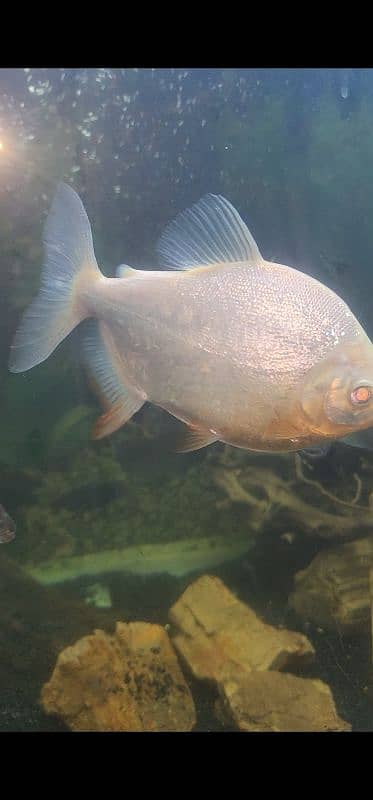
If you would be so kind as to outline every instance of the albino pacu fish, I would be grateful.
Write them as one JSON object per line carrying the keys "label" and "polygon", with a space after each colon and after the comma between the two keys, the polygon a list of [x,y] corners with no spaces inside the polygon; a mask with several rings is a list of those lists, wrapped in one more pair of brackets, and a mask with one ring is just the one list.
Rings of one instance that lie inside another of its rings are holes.
{"label": "albino pacu fish", "polygon": [[44,241],[46,255],[39,294],[25,313],[12,345],[10,367],[12,372],[23,372],[45,360],[81,321],[92,316],[94,320],[83,344],[84,358],[98,388],[104,411],[92,433],[98,439],[119,429],[147,401],[156,404],[186,424],[186,434],[178,450],[196,450],[217,440],[256,451],[294,451],[338,438],[373,425],[373,345],[345,302],[320,282],[288,266],[265,261],[252,236],[234,207],[221,196],[208,195],[168,225],[157,248],[168,269],[151,271],[120,267],[117,278],[105,278],[96,263],[89,221],[79,197],[67,184],[59,185],[45,226]]}

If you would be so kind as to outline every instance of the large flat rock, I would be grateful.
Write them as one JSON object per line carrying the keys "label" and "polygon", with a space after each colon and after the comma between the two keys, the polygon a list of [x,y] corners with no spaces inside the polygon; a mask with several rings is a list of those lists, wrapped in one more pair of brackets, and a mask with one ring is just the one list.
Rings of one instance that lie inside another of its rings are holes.
{"label": "large flat rock", "polygon": [[204,575],[191,584],[170,610],[169,618],[174,627],[172,638],[173,644],[196,678],[213,681],[219,686],[232,678],[236,681],[239,676],[248,674],[255,670],[259,671],[288,669],[311,661],[314,656],[313,646],[303,634],[282,629],[278,629],[266,624],[247,606],[236,598],[217,577]]}
{"label": "large flat rock", "polygon": [[338,716],[330,688],[320,680],[305,679],[289,674],[270,671],[272,672],[255,672],[242,678],[239,683],[228,682],[220,690],[221,697],[219,715],[231,722],[242,731],[281,732],[305,732],[350,731],[350,725]]}

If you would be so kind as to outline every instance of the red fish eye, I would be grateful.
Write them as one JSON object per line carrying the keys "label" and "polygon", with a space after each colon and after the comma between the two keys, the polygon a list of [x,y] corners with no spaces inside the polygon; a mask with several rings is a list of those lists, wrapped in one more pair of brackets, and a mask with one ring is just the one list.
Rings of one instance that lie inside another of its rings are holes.
{"label": "red fish eye", "polygon": [[351,395],[351,399],[353,403],[358,404],[363,404],[368,402],[371,397],[372,393],[371,389],[366,386],[360,386],[352,391]]}

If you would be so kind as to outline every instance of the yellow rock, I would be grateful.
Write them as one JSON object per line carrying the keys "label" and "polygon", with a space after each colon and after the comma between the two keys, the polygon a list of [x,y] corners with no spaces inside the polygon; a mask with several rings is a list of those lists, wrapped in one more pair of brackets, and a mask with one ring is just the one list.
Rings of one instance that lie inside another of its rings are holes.
{"label": "yellow rock", "polygon": [[270,671],[272,672],[254,672],[242,679],[238,685],[234,683],[225,684],[221,691],[220,715],[233,722],[241,731],[282,732],[306,732],[349,731],[351,726],[338,716],[330,688],[320,680],[305,679],[289,674]]}
{"label": "yellow rock", "polygon": [[117,623],[115,635],[110,636],[99,630],[83,638],[60,653],[50,681],[42,688],[41,702],[46,712],[56,714],[62,718],[73,731],[188,731],[192,729],[196,720],[193,700],[166,632],[162,627],[141,622],[127,624]]}
{"label": "yellow rock", "polygon": [[172,640],[177,650],[189,667],[196,678],[214,681],[218,686],[230,680],[232,676],[235,682],[240,675],[248,674],[254,670],[279,670],[313,661],[314,653],[312,645],[304,635],[283,629],[277,629],[261,621],[254,611],[236,598],[217,577],[204,575],[191,584],[170,610],[169,618],[176,628]]}

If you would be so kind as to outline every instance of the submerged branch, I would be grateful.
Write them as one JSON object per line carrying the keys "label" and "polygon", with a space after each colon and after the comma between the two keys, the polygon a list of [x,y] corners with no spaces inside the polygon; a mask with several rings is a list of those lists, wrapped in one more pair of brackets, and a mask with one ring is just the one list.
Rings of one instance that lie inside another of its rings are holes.
{"label": "submerged branch", "polygon": [[[231,502],[243,503],[250,507],[250,528],[259,534],[269,518],[273,520],[284,510],[288,513],[290,525],[295,525],[303,531],[307,531],[327,537],[342,535],[348,535],[357,529],[373,527],[373,508],[358,503],[362,493],[362,481],[358,475],[354,475],[357,486],[355,495],[351,501],[344,501],[326,490],[320,483],[305,477],[297,456],[296,461],[296,481],[287,481],[281,477],[272,469],[259,467],[253,464],[247,464],[236,469],[227,468],[224,463],[214,469],[214,481],[226,494]],[[302,484],[309,484],[335,504],[342,505],[344,509],[343,514],[323,509],[315,497],[315,505],[301,497],[300,490]]]}
{"label": "submerged branch", "polygon": [[325,489],[319,481],[312,479],[306,477],[303,470],[303,465],[301,457],[296,452],[295,457],[295,466],[297,478],[304,483],[317,488],[319,492],[330,499],[335,503],[349,507],[358,508],[367,511],[371,510],[370,506],[358,505],[358,502],[361,496],[362,488],[362,482],[359,476],[355,473],[352,473],[357,485],[355,495],[351,501],[346,501]]}

